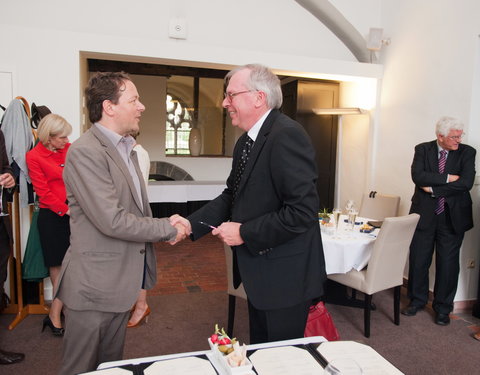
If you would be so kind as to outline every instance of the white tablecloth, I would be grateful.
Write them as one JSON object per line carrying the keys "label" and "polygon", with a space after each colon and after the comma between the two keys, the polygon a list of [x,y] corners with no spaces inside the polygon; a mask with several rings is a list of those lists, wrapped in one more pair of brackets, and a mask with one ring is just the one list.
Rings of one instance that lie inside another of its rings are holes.
{"label": "white tablecloth", "polygon": [[173,202],[179,202],[198,201],[211,200],[215,198],[224,190],[226,186],[224,181],[149,181],[147,188],[147,191],[150,203]]}
{"label": "white tablecloth", "polygon": [[[360,270],[367,265],[370,258],[374,242],[378,233],[378,229],[371,233],[360,233],[361,224],[355,226],[355,228],[352,232],[347,230],[348,225],[344,221],[347,217],[343,214],[340,219],[339,226],[337,234],[329,234],[322,230],[322,240],[326,266],[326,274],[342,273],[346,273],[353,269]],[[357,218],[356,222],[365,223],[370,219],[362,218]]]}

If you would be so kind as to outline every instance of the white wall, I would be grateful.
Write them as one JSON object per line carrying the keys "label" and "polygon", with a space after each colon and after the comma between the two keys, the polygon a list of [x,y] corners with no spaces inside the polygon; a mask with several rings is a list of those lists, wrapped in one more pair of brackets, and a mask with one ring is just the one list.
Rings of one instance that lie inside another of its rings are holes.
{"label": "white wall", "polygon": [[[382,27],[393,42],[378,55],[385,69],[378,65],[357,63],[350,51],[315,18],[293,0],[162,0],[142,0],[134,4],[123,0],[98,2],[93,0],[71,3],[58,0],[26,0],[22,2],[3,2],[0,23],[2,46],[0,53],[0,70],[5,67],[14,72],[14,95],[21,95],[64,115],[74,126],[73,139],[79,136],[81,119],[80,69],[79,56],[81,51],[117,54],[136,58],[185,61],[198,66],[213,64],[221,68],[252,62],[262,63],[287,74],[356,81],[355,77],[373,78],[373,83],[367,85],[375,89],[382,106],[375,108],[369,118],[360,117],[362,131],[356,139],[349,132],[342,141],[364,143],[364,148],[343,147],[345,160],[351,159],[353,151],[361,153],[365,166],[360,173],[341,173],[340,186],[358,187],[359,191],[341,191],[338,198],[342,201],[366,188],[402,196],[401,213],[407,213],[413,188],[409,173],[414,144],[434,138],[433,127],[436,118],[445,114],[461,117],[467,125],[468,143],[478,147],[480,140],[480,129],[468,121],[480,117],[474,114],[474,75],[478,45],[480,3],[476,0],[404,0],[400,2],[393,0],[331,0],[362,35],[367,35],[369,27]],[[224,179],[230,169],[230,158],[179,158],[174,162],[198,179]],[[462,275],[457,299],[472,299],[476,294],[476,281],[478,269],[466,271],[462,265]],[[168,38],[168,22],[173,17],[183,17],[187,20],[188,34],[186,41]],[[478,266],[478,229],[468,232],[461,257],[475,257]],[[473,193],[477,212],[480,193],[476,185]],[[344,120],[345,130],[352,127],[353,117]]]}
{"label": "white wall", "polygon": [[[441,115],[457,116],[465,122],[467,136],[465,142],[478,149],[480,142],[480,128],[478,122],[478,79],[474,80],[475,66],[478,74],[478,60],[480,24],[480,3],[476,0],[465,0],[460,2],[453,0],[405,0],[401,1],[385,0],[381,2],[382,8],[382,25],[387,36],[391,38],[391,45],[385,48],[382,60],[385,69],[383,80],[380,111],[380,122],[375,163],[376,176],[375,181],[376,190],[401,195],[401,214],[407,214],[414,187],[410,175],[410,167],[413,156],[414,146],[418,143],[435,139],[434,124]],[[475,299],[477,291],[479,254],[478,243],[480,229],[479,214],[479,184],[472,189],[476,227],[467,233],[461,253],[461,275],[456,300]],[[467,259],[476,259],[476,269],[466,269]],[[474,101],[474,84],[477,85],[477,97]],[[470,122],[472,117],[477,122]]]}

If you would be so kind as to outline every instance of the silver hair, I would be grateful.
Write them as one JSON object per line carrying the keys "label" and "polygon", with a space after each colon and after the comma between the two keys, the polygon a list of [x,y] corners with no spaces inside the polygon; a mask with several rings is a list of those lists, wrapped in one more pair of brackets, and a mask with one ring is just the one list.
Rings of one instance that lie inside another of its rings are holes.
{"label": "silver hair", "polygon": [[464,124],[458,119],[452,117],[444,116],[437,121],[436,125],[436,129],[435,131],[436,135],[440,135],[447,136],[450,132],[452,130],[462,130],[462,132],[464,128]]}
{"label": "silver hair", "polygon": [[278,77],[267,67],[259,64],[249,64],[237,67],[230,71],[225,77],[225,81],[227,85],[231,77],[236,73],[247,68],[251,72],[245,84],[247,89],[264,92],[266,95],[268,108],[280,108],[283,100],[280,81]]}

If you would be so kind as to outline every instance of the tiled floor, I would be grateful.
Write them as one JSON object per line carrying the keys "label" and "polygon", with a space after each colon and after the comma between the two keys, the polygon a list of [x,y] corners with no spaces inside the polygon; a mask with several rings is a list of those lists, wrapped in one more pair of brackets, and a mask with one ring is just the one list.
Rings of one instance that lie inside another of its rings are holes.
{"label": "tiled floor", "polygon": [[155,287],[147,293],[150,295],[170,294],[185,293],[192,293],[206,291],[217,291],[226,290],[227,286],[225,259],[223,245],[217,238],[210,234],[194,242],[187,239],[176,245],[172,246],[166,243],[156,243],[155,245],[157,260],[157,283]]}

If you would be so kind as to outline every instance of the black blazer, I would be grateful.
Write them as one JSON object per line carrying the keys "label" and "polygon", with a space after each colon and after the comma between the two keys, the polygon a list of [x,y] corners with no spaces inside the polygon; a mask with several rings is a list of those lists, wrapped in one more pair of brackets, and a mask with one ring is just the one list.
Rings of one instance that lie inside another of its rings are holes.
{"label": "black blazer", "polygon": [[[5,139],[2,131],[0,129],[0,174],[9,173],[13,175],[11,167],[9,164],[8,156],[7,156],[5,144]],[[10,219],[7,217],[0,219],[0,226],[3,221],[8,235],[11,241],[13,241],[12,230]],[[8,202],[7,201],[4,196],[4,203]]]}
{"label": "black blazer", "polygon": [[257,308],[262,310],[285,308],[323,295],[323,284],[326,278],[323,249],[317,215],[319,207],[319,202],[316,186],[317,175],[314,149],[308,136],[301,125],[276,110],[272,110],[262,126],[249,157],[249,161],[243,174],[234,204],[232,207],[232,194],[235,171],[247,134],[241,136],[235,146],[231,173],[227,180],[227,187],[220,196],[189,216],[193,232],[192,236],[194,240],[209,232],[208,228],[198,224],[198,220],[217,225],[229,220],[242,223],[240,232],[245,244],[234,247],[234,283],[236,287],[242,280],[250,302]]}
{"label": "black blazer", "polygon": [[[438,197],[445,197],[446,204],[445,208],[448,212],[454,229],[457,234],[461,234],[473,227],[472,200],[469,192],[473,185],[475,176],[475,160],[476,150],[470,146],[460,143],[458,150],[449,151],[444,173],[439,173],[438,166],[438,153],[437,140],[423,143],[416,146],[413,162],[411,168],[412,179],[415,184],[415,190],[412,200],[410,213],[420,213],[420,219],[417,228],[425,229],[432,225],[435,215],[435,210]],[[456,182],[446,183],[448,173],[461,176]],[[428,193],[420,188],[428,186],[432,187],[433,194]]]}

